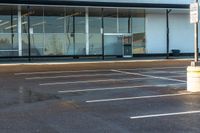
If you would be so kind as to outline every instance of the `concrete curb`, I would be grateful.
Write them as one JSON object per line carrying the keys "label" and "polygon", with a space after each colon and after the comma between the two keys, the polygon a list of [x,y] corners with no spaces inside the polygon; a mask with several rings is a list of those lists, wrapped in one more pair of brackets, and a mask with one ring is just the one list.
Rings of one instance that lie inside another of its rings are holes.
{"label": "concrete curb", "polygon": [[192,59],[155,59],[151,60],[122,60],[106,61],[90,61],[84,62],[86,61],[74,62],[35,62],[31,63],[33,62],[29,63],[3,63],[1,64],[0,62],[0,67],[9,66],[28,66],[43,65],[68,65],[83,64],[105,64],[110,63],[108,64],[113,63],[137,63],[152,62],[166,62],[181,61],[192,61]]}
{"label": "concrete curb", "polygon": [[0,71],[1,73],[8,72],[14,73],[17,72],[25,72],[44,71],[67,71],[86,70],[97,70],[102,69],[100,70],[111,69],[125,69],[144,68],[151,68],[168,67],[172,67],[176,66],[181,67],[185,67],[189,65],[190,65],[191,61],[190,59],[157,59],[155,60],[129,60],[109,61],[101,61],[81,62],[66,62],[40,63],[16,63],[4,64],[0,64]]}

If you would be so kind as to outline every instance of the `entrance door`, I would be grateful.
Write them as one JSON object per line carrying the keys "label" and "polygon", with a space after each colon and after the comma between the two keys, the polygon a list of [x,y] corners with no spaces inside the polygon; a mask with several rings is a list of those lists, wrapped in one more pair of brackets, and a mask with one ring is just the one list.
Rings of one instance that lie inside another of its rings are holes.
{"label": "entrance door", "polygon": [[132,35],[124,35],[123,38],[123,57],[126,58],[132,57]]}

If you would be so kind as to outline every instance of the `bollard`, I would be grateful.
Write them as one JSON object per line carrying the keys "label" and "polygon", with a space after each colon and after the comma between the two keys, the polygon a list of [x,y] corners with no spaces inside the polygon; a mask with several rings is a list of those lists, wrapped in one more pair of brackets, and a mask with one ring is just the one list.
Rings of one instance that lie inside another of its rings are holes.
{"label": "bollard", "polygon": [[200,66],[189,66],[187,69],[187,91],[192,92],[200,92]]}

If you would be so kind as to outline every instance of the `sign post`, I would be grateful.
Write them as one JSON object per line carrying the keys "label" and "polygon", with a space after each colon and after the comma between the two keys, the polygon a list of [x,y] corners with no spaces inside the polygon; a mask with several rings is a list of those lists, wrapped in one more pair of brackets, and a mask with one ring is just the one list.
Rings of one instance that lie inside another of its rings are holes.
{"label": "sign post", "polygon": [[194,23],[194,52],[195,50],[194,55],[194,63],[193,61],[191,65],[193,66],[196,66],[198,63],[198,53],[199,55],[198,50],[199,52],[198,47],[198,30],[199,14],[199,7],[198,0],[195,0],[195,3],[190,4],[190,23]]}
{"label": "sign post", "polygon": [[199,5],[198,0],[195,0],[195,3],[190,4],[190,22],[193,23],[194,23],[194,54],[195,52],[194,56],[194,60],[195,61],[191,62],[191,67],[190,65],[187,69],[187,90],[191,92],[200,92],[200,64],[198,60],[199,60],[198,58],[199,54],[198,45],[198,30],[199,14]]}

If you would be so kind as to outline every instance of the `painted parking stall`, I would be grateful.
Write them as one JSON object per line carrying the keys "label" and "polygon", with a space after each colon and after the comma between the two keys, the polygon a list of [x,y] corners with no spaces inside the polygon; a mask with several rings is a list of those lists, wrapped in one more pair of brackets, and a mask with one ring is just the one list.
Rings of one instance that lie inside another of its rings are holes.
{"label": "painted parking stall", "polygon": [[[142,124],[145,131],[153,125],[158,125],[162,123],[158,122],[163,119],[170,125],[175,124],[177,119],[181,124],[186,122],[185,120],[189,121],[192,118],[198,121],[197,119],[200,113],[199,102],[200,98],[198,93],[192,93],[185,91],[186,85],[186,67],[161,67],[159,68],[148,68],[126,69],[116,69],[94,70],[68,71],[48,71],[44,72],[40,71],[36,72],[16,73],[13,75],[21,78],[28,83],[34,84],[36,86],[31,90],[44,93],[55,94],[64,101],[76,104],[78,110],[83,113],[86,111],[90,118],[91,117],[95,116],[104,122],[109,121],[113,124],[119,123],[114,120],[120,121],[121,125],[126,124],[126,128],[132,131],[140,132],[141,130],[135,129],[133,125],[137,125],[139,128]],[[167,131],[167,130],[168,126],[162,129]],[[182,117],[186,118],[182,119]]]}

